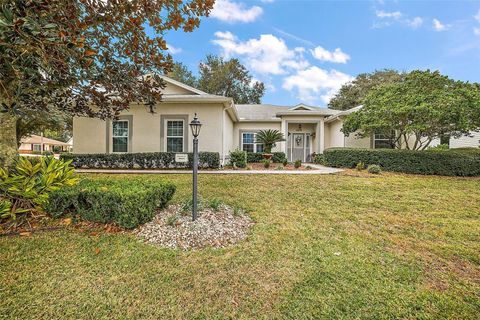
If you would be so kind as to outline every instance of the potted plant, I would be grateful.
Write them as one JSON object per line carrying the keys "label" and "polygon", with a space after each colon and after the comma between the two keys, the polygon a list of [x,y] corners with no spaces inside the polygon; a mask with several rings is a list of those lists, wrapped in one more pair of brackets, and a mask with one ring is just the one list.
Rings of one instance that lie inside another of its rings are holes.
{"label": "potted plant", "polygon": [[277,130],[267,129],[269,130],[262,130],[257,133],[256,138],[256,143],[263,144],[264,146],[264,151],[262,155],[264,159],[270,160],[273,156],[272,151],[272,149],[278,141],[279,142],[285,141],[283,133],[282,133]]}

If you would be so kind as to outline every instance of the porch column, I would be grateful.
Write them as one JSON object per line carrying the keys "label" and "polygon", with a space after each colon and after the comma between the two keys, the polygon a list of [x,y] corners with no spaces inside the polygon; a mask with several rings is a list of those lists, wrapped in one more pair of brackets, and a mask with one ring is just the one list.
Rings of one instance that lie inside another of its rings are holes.
{"label": "porch column", "polygon": [[[284,139],[288,139],[288,124],[286,120],[282,119],[281,126],[281,131],[284,135]],[[287,141],[284,141],[279,143],[280,145],[280,150],[286,154],[287,154]]]}
{"label": "porch column", "polygon": [[318,141],[317,145],[318,149],[318,153],[319,153],[323,154],[324,148],[324,121],[323,119],[317,123],[316,134],[317,138],[318,136]]}

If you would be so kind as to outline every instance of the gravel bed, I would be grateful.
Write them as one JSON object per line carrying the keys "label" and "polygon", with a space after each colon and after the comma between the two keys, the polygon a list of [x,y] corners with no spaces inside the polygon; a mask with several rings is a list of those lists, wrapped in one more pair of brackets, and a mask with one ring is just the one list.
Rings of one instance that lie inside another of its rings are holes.
{"label": "gravel bed", "polygon": [[181,213],[182,205],[171,205],[159,213],[151,222],[145,224],[133,232],[138,236],[146,241],[163,247],[172,248],[179,248],[184,250],[199,249],[207,247],[222,248],[232,245],[246,238],[249,228],[254,224],[250,217],[244,212],[234,214],[234,209],[225,205],[221,205],[216,211],[209,208],[204,209],[200,212],[195,222],[192,221],[191,213]]}

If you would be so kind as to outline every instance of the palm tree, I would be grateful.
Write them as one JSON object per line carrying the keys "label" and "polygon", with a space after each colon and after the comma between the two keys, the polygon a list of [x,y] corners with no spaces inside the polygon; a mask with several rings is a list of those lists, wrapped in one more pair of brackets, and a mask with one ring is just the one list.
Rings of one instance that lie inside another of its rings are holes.
{"label": "palm tree", "polygon": [[268,154],[270,154],[273,147],[277,142],[285,141],[283,133],[282,133],[277,130],[267,129],[269,130],[263,130],[259,131],[256,135],[256,143],[259,143],[264,145],[264,152]]}

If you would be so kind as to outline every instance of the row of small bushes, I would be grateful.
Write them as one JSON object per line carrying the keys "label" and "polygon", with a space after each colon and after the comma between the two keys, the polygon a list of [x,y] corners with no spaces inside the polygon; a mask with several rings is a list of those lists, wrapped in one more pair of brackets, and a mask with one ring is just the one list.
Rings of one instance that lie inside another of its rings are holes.
{"label": "row of small bushes", "polygon": [[324,151],[323,160],[326,165],[334,167],[341,167],[354,168],[359,162],[363,163],[367,166],[372,165],[379,165],[383,170],[388,171],[417,174],[432,175],[459,176],[476,176],[480,175],[480,151],[450,149],[451,150],[428,150],[424,151],[404,150],[380,149],[362,149],[340,148],[332,148]]}
{"label": "row of small bushes", "polygon": [[[193,160],[193,153],[188,153],[188,163],[183,163],[175,162],[175,153],[171,152],[156,152],[152,153],[136,153],[114,154],[62,154],[60,159],[71,160],[75,168],[124,169],[183,169],[192,168]],[[218,152],[199,152],[199,168],[204,169],[218,169],[220,165],[220,156]]]}
{"label": "row of small bushes", "polygon": [[45,206],[45,211],[57,218],[71,213],[78,215],[81,219],[101,223],[115,223],[122,227],[130,229],[134,228],[153,219],[157,209],[165,207],[175,192],[175,186],[169,182],[139,178],[113,179],[105,179],[83,179],[75,186],[58,189],[50,194],[48,202]]}
{"label": "row of small bushes", "polygon": [[[248,163],[258,163],[263,162],[264,159],[262,153],[251,153],[240,150],[236,150],[229,153],[230,165],[235,166],[241,168],[245,168]],[[284,152],[274,152],[272,158],[272,162],[277,163],[283,163],[287,161],[286,156]]]}

